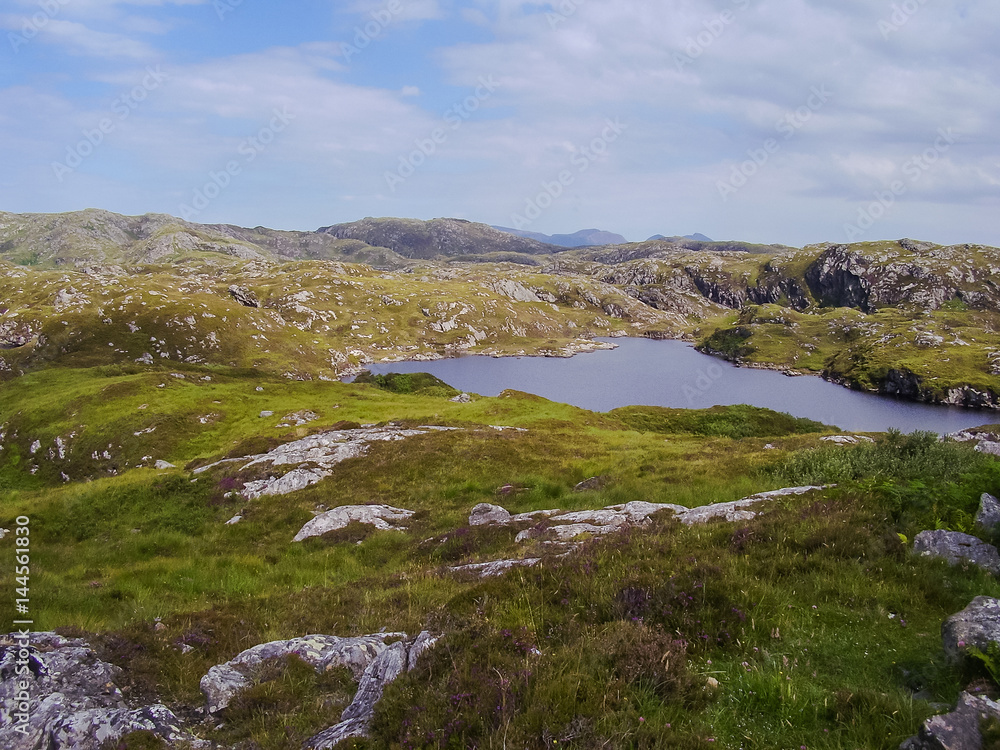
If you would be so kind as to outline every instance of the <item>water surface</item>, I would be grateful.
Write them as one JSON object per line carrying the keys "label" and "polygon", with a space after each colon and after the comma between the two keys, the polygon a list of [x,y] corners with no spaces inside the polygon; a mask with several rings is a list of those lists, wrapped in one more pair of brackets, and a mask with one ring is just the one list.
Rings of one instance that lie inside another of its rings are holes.
{"label": "water surface", "polygon": [[728,362],[700,353],[684,342],[641,339],[600,339],[614,342],[619,348],[578,355],[571,358],[467,356],[428,362],[403,362],[370,366],[372,373],[403,372],[429,372],[458,389],[491,397],[506,389],[515,389],[594,411],[605,411],[626,405],[652,405],[685,408],[706,408],[716,405],[749,404],[805,417],[852,431],[883,431],[893,427],[906,432],[925,430],[944,433],[1000,421],[997,411],[921,404],[850,390],[813,376],[790,377],[774,371],[738,368]]}

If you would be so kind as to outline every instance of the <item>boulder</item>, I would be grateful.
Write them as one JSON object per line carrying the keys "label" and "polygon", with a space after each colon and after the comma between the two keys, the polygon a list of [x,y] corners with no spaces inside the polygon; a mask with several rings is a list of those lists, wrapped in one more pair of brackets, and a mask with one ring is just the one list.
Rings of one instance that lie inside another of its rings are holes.
{"label": "boulder", "polygon": [[382,505],[372,505],[368,506],[344,506],[333,509],[317,516],[303,526],[292,540],[296,542],[312,537],[320,536],[330,531],[341,529],[353,522],[371,525],[380,530],[399,529],[395,524],[408,519],[414,515],[413,511]]}
{"label": "boulder", "polygon": [[[11,750],[98,750],[106,742],[140,730],[152,732],[171,744],[188,743],[193,748],[205,748],[208,744],[185,731],[179,719],[164,705],[129,707],[115,682],[121,674],[120,668],[102,661],[84,640],[64,638],[53,633],[8,634],[0,638],[0,747]],[[22,691],[30,695],[30,709],[22,723],[20,715],[19,695]]]}
{"label": "boulder", "polygon": [[914,553],[926,557],[943,558],[953,565],[964,563],[974,564],[996,575],[1000,573],[1000,554],[994,546],[984,542],[973,536],[959,532],[940,530],[919,532],[914,541]]}
{"label": "boulder", "polygon": [[976,525],[989,532],[995,531],[1000,525],[1000,500],[988,493],[983,493],[981,497],[979,508],[975,518]]}
{"label": "boulder", "polygon": [[505,509],[501,507],[487,503],[480,503],[473,508],[469,518],[469,526],[476,526],[496,524],[505,525],[510,523],[512,518],[511,514]]}
{"label": "boulder", "polygon": [[956,706],[952,712],[932,717],[924,722],[918,735],[907,740],[901,744],[900,750],[980,750],[983,746],[983,740],[980,728],[981,721],[989,718],[1000,719],[1000,704],[984,696],[974,696],[964,691],[960,696]]}
{"label": "boulder", "polygon": [[602,475],[589,478],[576,484],[573,489],[574,492],[580,492],[598,490],[604,487],[610,481],[610,477]]}
{"label": "boulder", "polygon": [[1000,456],[1000,442],[983,440],[975,446],[975,451],[991,455]]}
{"label": "boulder", "polygon": [[974,647],[985,652],[991,642],[1000,643],[1000,600],[984,596],[978,596],[966,608],[948,618],[942,625],[942,635],[943,645],[946,656],[951,663],[956,664],[960,662],[969,647]]}

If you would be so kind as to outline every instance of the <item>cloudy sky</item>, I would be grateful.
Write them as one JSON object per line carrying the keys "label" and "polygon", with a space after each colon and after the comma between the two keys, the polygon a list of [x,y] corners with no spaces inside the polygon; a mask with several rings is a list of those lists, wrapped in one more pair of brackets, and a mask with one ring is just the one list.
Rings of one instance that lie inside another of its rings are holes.
{"label": "cloudy sky", "polygon": [[304,230],[369,216],[454,217],[551,233],[597,227],[640,241],[653,234],[704,233],[714,238],[790,244],[911,237],[946,243],[971,242],[1000,245],[1000,20],[995,0],[472,0],[296,0],[3,0],[0,14],[0,211],[57,212],[96,206],[125,214],[168,213],[199,221]]}

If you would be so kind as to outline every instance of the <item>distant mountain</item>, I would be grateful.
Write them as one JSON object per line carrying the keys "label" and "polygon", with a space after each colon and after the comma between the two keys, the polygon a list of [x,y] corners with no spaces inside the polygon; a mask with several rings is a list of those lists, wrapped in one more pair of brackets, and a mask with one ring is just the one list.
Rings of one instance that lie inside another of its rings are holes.
{"label": "distant mountain", "polygon": [[317,232],[343,239],[359,240],[369,245],[387,248],[404,257],[416,259],[432,259],[436,257],[485,256],[496,254],[544,255],[563,251],[564,247],[510,234],[487,225],[459,219],[443,218],[424,221],[414,219],[380,218],[369,217],[358,221],[321,228]]}
{"label": "distant mountain", "polygon": [[650,237],[648,241],[665,240],[671,241],[684,240],[690,240],[704,242],[713,242],[715,241],[700,233],[694,233],[696,234],[681,236],[672,236],[670,237],[660,234]]}
{"label": "distant mountain", "polygon": [[329,235],[312,232],[282,231],[259,227],[251,229],[227,225],[196,224],[165,214],[147,214],[136,218],[98,209],[55,214],[16,214],[0,212],[0,258],[23,266],[84,268],[111,265],[171,264],[199,257],[225,256],[245,260],[336,260],[364,263],[380,268],[397,268],[408,264],[406,260],[384,248],[376,248],[355,240],[342,240]]}
{"label": "distant mountain", "polygon": [[550,235],[498,226],[492,228],[520,237],[532,239],[547,244],[568,248],[599,246],[614,244],[623,244],[627,242],[626,238],[619,234],[596,229],[589,229],[581,230],[572,234],[562,234]]}

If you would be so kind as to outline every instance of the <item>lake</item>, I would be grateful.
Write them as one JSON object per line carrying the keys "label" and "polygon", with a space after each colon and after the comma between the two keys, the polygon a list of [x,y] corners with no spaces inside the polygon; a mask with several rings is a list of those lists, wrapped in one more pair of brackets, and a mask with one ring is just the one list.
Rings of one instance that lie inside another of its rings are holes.
{"label": "lake", "polygon": [[850,390],[813,376],[790,377],[774,371],[735,367],[726,361],[700,353],[684,342],[631,339],[599,339],[617,344],[619,348],[578,355],[571,358],[466,356],[439,360],[372,365],[369,369],[376,375],[391,372],[429,372],[457,389],[492,397],[507,389],[520,390],[597,412],[630,405],[649,405],[685,408],[706,408],[716,405],[749,404],[816,420],[848,431],[927,430],[942,434],[1000,421],[997,411],[921,404]]}

